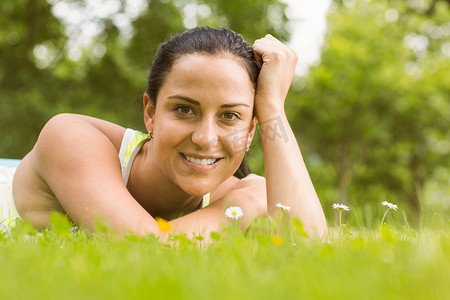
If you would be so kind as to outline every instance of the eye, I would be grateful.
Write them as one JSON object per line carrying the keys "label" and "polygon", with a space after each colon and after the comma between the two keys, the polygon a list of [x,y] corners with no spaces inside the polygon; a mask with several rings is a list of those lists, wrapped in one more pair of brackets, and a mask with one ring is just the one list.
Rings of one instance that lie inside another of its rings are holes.
{"label": "eye", "polygon": [[176,112],[177,112],[182,115],[190,115],[194,114],[193,110],[188,106],[180,105],[175,108]]}
{"label": "eye", "polygon": [[241,119],[239,115],[239,114],[231,112],[226,112],[222,114],[222,117],[227,121],[236,121]]}

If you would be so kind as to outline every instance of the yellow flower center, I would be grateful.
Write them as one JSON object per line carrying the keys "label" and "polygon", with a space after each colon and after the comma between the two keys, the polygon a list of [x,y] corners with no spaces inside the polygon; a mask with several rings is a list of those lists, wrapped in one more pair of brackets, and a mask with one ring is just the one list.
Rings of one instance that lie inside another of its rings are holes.
{"label": "yellow flower center", "polygon": [[283,244],[284,241],[282,237],[278,235],[276,235],[272,237],[271,240],[272,243],[279,246]]}
{"label": "yellow flower center", "polygon": [[230,214],[235,215],[238,213],[235,211],[234,211]]}
{"label": "yellow flower center", "polygon": [[164,220],[165,219],[159,218],[157,216],[156,221],[158,226],[160,230],[164,232],[168,232],[171,231],[172,228],[168,221]]}

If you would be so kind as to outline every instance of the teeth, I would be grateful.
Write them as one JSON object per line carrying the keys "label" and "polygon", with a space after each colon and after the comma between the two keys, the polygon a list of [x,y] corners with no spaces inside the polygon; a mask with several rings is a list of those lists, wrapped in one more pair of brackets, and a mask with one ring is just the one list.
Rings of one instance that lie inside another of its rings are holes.
{"label": "teeth", "polygon": [[186,159],[190,162],[201,165],[209,165],[213,164],[218,160],[216,159],[202,159],[193,157],[185,156]]}

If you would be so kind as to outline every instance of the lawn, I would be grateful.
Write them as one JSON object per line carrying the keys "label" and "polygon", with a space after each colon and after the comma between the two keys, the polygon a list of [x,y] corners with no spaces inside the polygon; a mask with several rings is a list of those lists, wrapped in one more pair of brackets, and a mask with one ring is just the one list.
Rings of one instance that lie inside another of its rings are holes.
{"label": "lawn", "polygon": [[170,244],[163,244],[152,236],[141,238],[130,236],[120,237],[104,233],[89,235],[80,230],[70,233],[69,229],[71,225],[65,218],[55,216],[52,228],[39,233],[26,224],[19,224],[12,237],[0,237],[0,299],[233,299],[450,299],[450,244],[448,220],[443,220],[439,226],[423,227],[417,230],[407,227],[375,227],[371,229],[362,228],[330,227],[330,242],[315,241],[304,237],[299,223],[291,224],[290,228],[279,229],[277,223],[260,218],[247,233],[236,232],[232,226],[213,236],[214,241],[206,247],[201,240],[190,241],[180,235]]}

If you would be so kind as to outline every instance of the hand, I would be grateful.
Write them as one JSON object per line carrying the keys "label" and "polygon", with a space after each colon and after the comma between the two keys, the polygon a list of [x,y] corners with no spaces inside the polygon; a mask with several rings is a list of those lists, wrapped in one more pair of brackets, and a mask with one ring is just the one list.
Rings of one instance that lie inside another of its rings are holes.
{"label": "hand", "polygon": [[255,101],[256,111],[259,118],[261,117],[260,114],[266,111],[284,111],[284,102],[292,81],[298,59],[297,53],[283,44],[269,33],[263,38],[256,40],[252,47],[258,64],[260,65],[261,69],[258,79],[258,84],[256,92]]}

